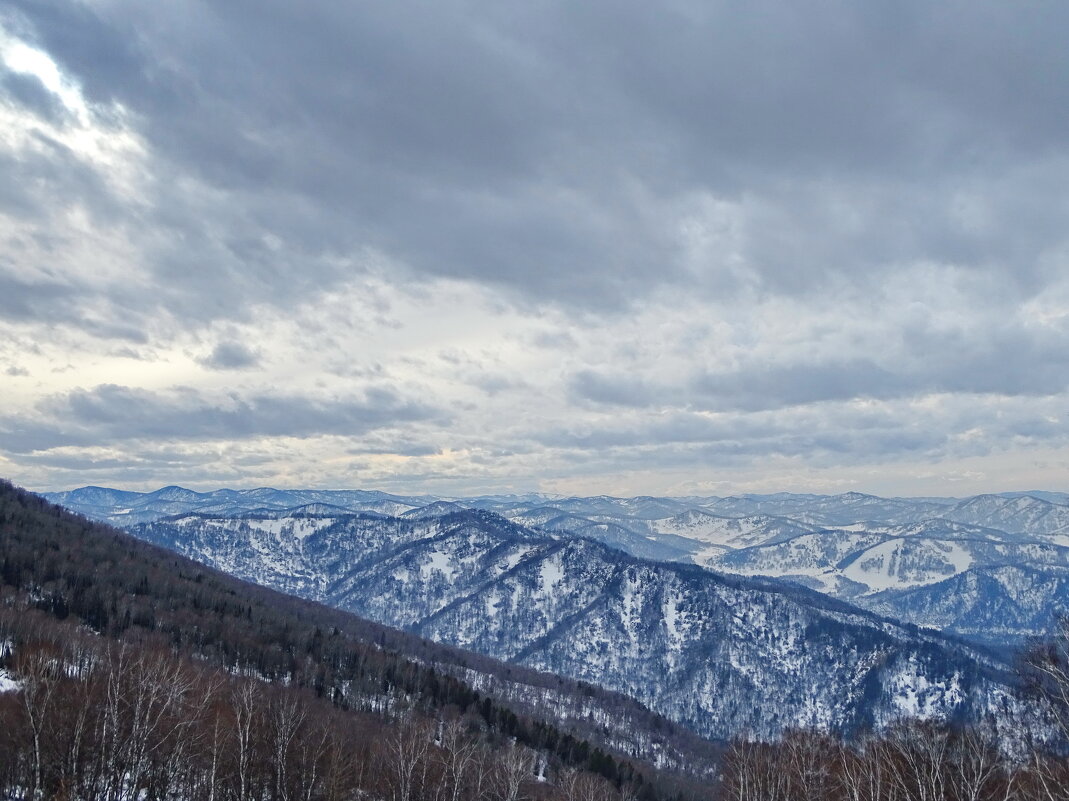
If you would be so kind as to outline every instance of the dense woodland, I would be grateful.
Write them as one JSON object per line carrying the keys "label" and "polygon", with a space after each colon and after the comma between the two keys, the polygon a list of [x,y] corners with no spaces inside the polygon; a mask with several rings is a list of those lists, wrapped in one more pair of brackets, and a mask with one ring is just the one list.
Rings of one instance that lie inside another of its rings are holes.
{"label": "dense woodland", "polygon": [[[821,799],[856,801],[1023,799],[1069,799],[1069,770],[1059,743],[1069,741],[1069,635],[1035,649],[1023,663],[1019,718],[962,728],[910,721],[846,743],[822,734],[794,731],[771,745],[738,740],[721,749],[690,746],[691,778],[653,769],[554,721],[480,692],[444,668],[446,650],[332,610],[253,587],[69,513],[4,483],[0,493],[0,687],[0,799],[203,799],[236,800],[389,799],[393,801],[661,798],[758,800]],[[684,749],[686,738],[652,715],[643,723]],[[705,760],[720,753],[718,777],[712,777]],[[569,692],[597,694],[595,688],[568,685]],[[490,661],[473,656],[473,664],[486,671]],[[617,701],[621,714],[636,715]]]}

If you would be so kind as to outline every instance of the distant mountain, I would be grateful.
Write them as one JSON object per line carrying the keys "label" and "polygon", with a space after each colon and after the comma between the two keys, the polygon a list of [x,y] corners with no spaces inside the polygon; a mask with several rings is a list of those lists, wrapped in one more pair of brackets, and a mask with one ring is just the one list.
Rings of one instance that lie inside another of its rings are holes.
{"label": "distant mountain", "polygon": [[416,507],[403,512],[399,516],[412,519],[421,519],[437,517],[447,514],[463,510],[464,506],[448,501],[436,501],[425,506]]}
{"label": "distant mountain", "polygon": [[326,504],[352,513],[367,512],[395,515],[436,502],[436,498],[425,496],[397,496],[375,491],[351,490],[281,490],[270,488],[243,490],[224,489],[202,493],[171,485],[149,493],[130,492],[90,487],[64,492],[43,494],[48,500],[97,520],[124,527],[191,512],[230,516],[274,510],[284,510],[315,504]]}
{"label": "distant mountain", "polygon": [[142,496],[142,493],[92,486],[88,486],[66,492],[52,493],[47,496],[55,503],[71,508],[78,507],[106,509],[123,506]]}
{"label": "distant mountain", "polygon": [[850,492],[835,496],[779,494],[771,496],[745,496],[715,500],[705,507],[716,514],[728,516],[745,516],[761,514],[787,517],[797,522],[825,526],[843,525],[862,521],[883,522],[907,522],[938,515],[943,507],[942,503],[925,499],[882,498],[857,492]]}
{"label": "distant mountain", "polygon": [[636,697],[657,711],[711,738],[746,730],[769,737],[790,725],[809,725],[842,731],[882,723],[906,714],[948,716],[978,714],[1004,695],[997,660],[937,635],[902,626],[807,591],[758,580],[726,577],[694,566],[642,560],[587,539],[553,537],[484,511],[468,510],[434,518],[408,519],[355,516],[287,519],[217,518],[190,515],[135,527],[132,532],[243,578],[331,604],[428,637],[524,665],[585,680]]}
{"label": "distant mountain", "polygon": [[540,507],[531,511],[507,516],[515,523],[566,536],[582,537],[595,540],[625,551],[635,556],[663,561],[676,561],[691,562],[701,549],[701,545],[693,539],[665,533],[653,533],[647,521],[619,517],[615,515],[593,515],[589,518],[563,512],[551,507]]}
{"label": "distant mountain", "polygon": [[759,514],[735,518],[719,516],[698,509],[691,509],[670,518],[649,521],[648,526],[650,531],[660,535],[668,534],[693,539],[705,544],[731,549],[776,541],[812,531],[814,526],[785,518]]}
{"label": "distant mountain", "polygon": [[650,520],[673,515],[686,510],[690,506],[685,502],[678,499],[643,496],[632,498],[620,498],[608,496],[596,496],[580,498],[558,498],[551,504],[564,512],[588,518],[601,515],[642,520]]}
{"label": "distant mountain", "polygon": [[[1069,595],[1061,578],[1069,565],[1069,548],[971,525],[941,520],[906,525],[850,527],[844,530],[823,530],[764,544],[711,555],[703,561],[707,566],[723,571],[788,580],[900,620],[993,644],[1016,644],[1031,636],[1043,636],[1051,631],[1058,616],[1069,610]],[[1017,575],[1026,570],[1034,587],[1045,586],[1045,591],[1014,591],[991,577]],[[975,590],[967,594],[961,589],[968,584]],[[1012,603],[1007,602],[1007,591],[1013,594]]]}
{"label": "distant mountain", "polygon": [[941,516],[951,520],[998,529],[1003,531],[1045,538],[1063,545],[1069,545],[1069,507],[1031,496],[1004,497],[999,495],[982,495],[967,499],[943,511]]}
{"label": "distant mountain", "polygon": [[1019,492],[1010,492],[998,493],[1003,497],[1012,498],[1028,496],[1047,501],[1051,503],[1065,506],[1069,504],[1069,493],[1061,492],[1055,492],[1036,490]]}
{"label": "distant mountain", "polygon": [[1026,636],[1045,637],[1056,631],[1058,618],[1069,613],[1069,569],[1063,565],[1029,566],[1025,564],[1005,564],[976,567],[956,574],[940,582],[902,589],[887,590],[859,600],[867,608],[896,618],[923,621],[926,626],[966,637],[974,641],[997,645],[1020,642]]}

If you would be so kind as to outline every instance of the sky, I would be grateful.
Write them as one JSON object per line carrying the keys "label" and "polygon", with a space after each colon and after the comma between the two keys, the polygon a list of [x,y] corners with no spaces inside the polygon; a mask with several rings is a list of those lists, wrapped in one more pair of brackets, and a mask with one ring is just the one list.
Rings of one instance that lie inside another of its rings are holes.
{"label": "sky", "polygon": [[1069,488],[1069,3],[785,0],[389,1],[4,0],[0,27],[0,475],[38,491],[77,487],[354,487],[451,495],[497,492],[694,495],[789,491],[961,496],[985,491]]}

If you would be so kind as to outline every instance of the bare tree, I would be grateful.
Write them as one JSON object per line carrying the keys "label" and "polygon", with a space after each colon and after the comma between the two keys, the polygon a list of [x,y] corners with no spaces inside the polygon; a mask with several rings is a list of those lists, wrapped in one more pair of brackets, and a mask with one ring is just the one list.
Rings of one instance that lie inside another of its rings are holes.
{"label": "bare tree", "polygon": [[445,787],[445,797],[450,801],[460,801],[461,797],[472,798],[471,792],[467,785],[478,771],[481,753],[478,741],[467,732],[466,727],[461,719],[454,718],[446,721],[440,721],[438,727],[438,736],[439,756]]}
{"label": "bare tree", "polygon": [[525,783],[530,779],[535,761],[535,756],[534,752],[512,741],[509,746],[498,754],[495,768],[492,775],[492,780],[495,791],[495,797],[501,801],[519,801],[524,798],[523,792]]}
{"label": "bare tree", "polygon": [[427,726],[410,716],[401,721],[383,743],[381,753],[384,760],[385,773],[389,780],[389,789],[391,801],[412,801],[422,794],[426,776],[432,739],[432,734]]}
{"label": "bare tree", "polygon": [[890,728],[885,737],[886,748],[892,785],[899,797],[916,801],[943,801],[948,797],[949,783],[952,772],[950,761],[951,743],[950,733],[945,727],[934,723],[915,721],[905,721],[896,724]]}
{"label": "bare tree", "polygon": [[737,738],[732,743],[724,759],[724,774],[723,785],[726,796],[733,801],[784,801],[789,798],[790,775],[783,765],[775,746],[763,743]]}
{"label": "bare tree", "polygon": [[828,798],[832,792],[834,759],[835,750],[833,741],[827,736],[814,731],[792,730],[784,734],[776,749],[777,763],[786,774],[789,787],[788,793],[791,798]]}
{"label": "bare tree", "polygon": [[290,693],[281,692],[274,694],[268,707],[268,718],[271,753],[274,770],[274,788],[273,795],[276,801],[289,801],[289,794],[287,784],[287,768],[291,758],[291,750],[298,733],[305,721],[306,711],[302,700]]}
{"label": "bare tree", "polygon": [[996,733],[991,725],[981,723],[955,732],[952,743],[951,763],[953,767],[951,778],[954,801],[981,801],[985,799],[1009,798],[1012,794],[1014,782],[1013,775],[1000,751]]}
{"label": "bare tree", "polygon": [[839,792],[845,801],[891,801],[893,792],[890,780],[890,767],[885,744],[879,738],[869,735],[860,739],[855,749],[843,743],[838,748],[838,762],[837,779]]}
{"label": "bare tree", "polygon": [[251,796],[255,741],[254,737],[260,725],[259,689],[253,681],[242,681],[232,690],[230,698],[234,743],[236,750],[237,801],[249,801]]}
{"label": "bare tree", "polygon": [[558,780],[558,787],[561,792],[564,801],[609,801],[616,795],[610,784],[600,777],[590,773],[573,768],[566,768],[559,773]]}
{"label": "bare tree", "polygon": [[61,677],[61,656],[55,649],[42,647],[23,647],[19,652],[15,665],[16,672],[20,679],[22,704],[30,736],[30,774],[27,778],[30,798],[38,799],[44,797],[45,735],[55,701],[57,685]]}

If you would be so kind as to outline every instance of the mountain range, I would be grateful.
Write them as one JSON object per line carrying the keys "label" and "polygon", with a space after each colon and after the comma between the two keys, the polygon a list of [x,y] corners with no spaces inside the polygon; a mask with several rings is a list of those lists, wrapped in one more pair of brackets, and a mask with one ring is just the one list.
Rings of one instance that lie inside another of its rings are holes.
{"label": "mountain range", "polygon": [[250,581],[315,600],[430,638],[524,666],[590,682],[638,699],[655,711],[709,738],[725,738],[743,731],[767,738],[797,724],[841,732],[879,726],[904,716],[976,717],[1008,701],[1003,663],[989,653],[935,633],[890,621],[798,586],[763,579],[726,576],[695,565],[643,559],[590,539],[526,528],[490,511],[468,509],[439,515],[402,517],[293,511],[226,517],[196,513],[133,526],[130,533]]}
{"label": "mountain range", "polygon": [[192,513],[223,519],[279,514],[308,517],[352,514],[409,519],[430,519],[465,509],[491,511],[523,527],[551,536],[593,539],[642,559],[696,564],[724,573],[771,578],[800,585],[896,620],[961,636],[986,645],[1011,648],[1050,631],[1058,617],[1069,608],[1069,494],[1045,491],[1004,493],[963,498],[886,498],[854,492],[837,495],[790,494],[671,498],[566,497],[536,494],[446,498],[398,495],[364,490],[223,490],[201,493],[174,486],[147,493],[87,487],[46,497],[90,517],[132,529],[139,524]]}

